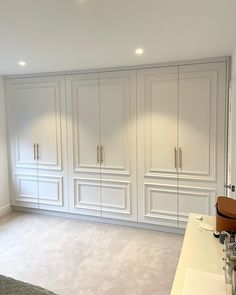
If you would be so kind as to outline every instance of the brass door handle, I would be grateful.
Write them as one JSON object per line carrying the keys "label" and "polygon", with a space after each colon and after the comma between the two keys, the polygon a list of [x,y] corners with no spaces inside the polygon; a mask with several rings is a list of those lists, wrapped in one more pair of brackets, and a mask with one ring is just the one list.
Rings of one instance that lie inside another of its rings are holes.
{"label": "brass door handle", "polygon": [[100,147],[101,146],[97,145],[97,164],[101,163],[100,162]]}
{"label": "brass door handle", "polygon": [[34,160],[36,160],[36,144],[34,142],[33,146],[34,158]]}
{"label": "brass door handle", "polygon": [[179,165],[182,172],[182,149],[180,146],[179,151]]}
{"label": "brass door handle", "polygon": [[41,159],[40,158],[39,149],[39,143],[36,144],[37,148],[37,160]]}
{"label": "brass door handle", "polygon": [[104,149],[102,145],[100,147],[100,163],[102,164],[104,161],[103,157],[103,153]]}
{"label": "brass door handle", "polygon": [[175,146],[174,151],[174,159],[175,157],[174,161],[175,167],[177,170],[177,149]]}

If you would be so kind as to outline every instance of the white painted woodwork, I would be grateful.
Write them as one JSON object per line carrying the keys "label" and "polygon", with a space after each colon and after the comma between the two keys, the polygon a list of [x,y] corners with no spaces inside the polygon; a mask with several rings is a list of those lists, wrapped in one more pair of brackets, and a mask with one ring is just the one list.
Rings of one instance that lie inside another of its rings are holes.
{"label": "white painted woodwork", "polygon": [[138,171],[139,213],[139,221],[170,226],[177,226],[177,207],[178,203],[177,196],[177,169],[175,166],[175,147],[177,150],[177,143],[178,97],[178,67],[161,68],[142,70],[138,71],[137,89],[138,103],[138,111],[137,115],[138,129]]}
{"label": "white painted woodwork", "polygon": [[[190,212],[205,214],[214,214],[214,205],[217,195],[224,195],[226,163],[225,159],[226,87],[226,61],[144,69],[140,70],[120,71],[67,75],[63,77],[57,76],[11,79],[7,80],[9,141],[12,184],[12,205],[17,206],[60,211],[86,215],[131,221],[137,221],[157,225],[184,228]],[[33,148],[35,142],[39,144],[39,159],[34,159]],[[180,148],[182,152],[182,166],[181,161]]]}
{"label": "white painted woodwork", "polygon": [[72,120],[73,136],[74,170],[82,171],[97,168],[101,165],[97,162],[97,158],[96,147],[100,144],[99,111],[99,99],[98,76],[99,75],[95,74],[90,76],[86,79],[87,75],[81,76],[72,76],[71,78],[67,78],[68,83],[68,91],[70,91],[71,101],[72,115],[70,119]]}
{"label": "white painted woodwork", "polygon": [[[138,155],[139,167],[138,171],[139,191],[139,221],[150,223],[169,225],[169,220],[175,220],[171,226],[184,227],[189,213],[193,212],[205,214],[214,214],[214,206],[217,195],[224,194],[225,168],[225,133],[226,91],[225,87],[226,79],[226,62],[197,65],[190,65],[142,70],[138,71],[138,128],[139,132],[138,141]],[[177,147],[177,167],[175,168],[174,148]],[[180,152],[182,150],[182,162]]]}
{"label": "white painted woodwork", "polygon": [[90,215],[97,215],[95,214],[91,214],[93,210],[98,212],[97,214],[101,215],[101,196],[100,198],[101,190],[101,183],[100,178],[96,179],[77,178],[75,179],[74,180],[74,207],[82,212],[88,213]]}
{"label": "white painted woodwork", "polygon": [[215,214],[216,191],[215,188],[208,187],[208,188],[188,186],[179,186],[178,189],[178,227],[185,228],[188,220],[189,214],[193,212],[200,214],[216,215]]}
{"label": "white painted woodwork", "polygon": [[99,95],[98,74],[92,74],[70,75],[66,77],[66,90],[68,109],[68,135],[69,151],[68,155],[69,163],[69,212],[94,216],[101,216],[101,203],[100,164],[98,161],[97,146],[100,146],[100,131],[99,110],[100,106]]}
{"label": "white painted woodwork", "polygon": [[169,68],[151,69],[138,71],[138,95],[139,105],[138,122],[142,124],[138,125],[142,130],[143,152],[145,156],[144,163],[145,175],[155,177],[170,173],[176,177],[175,156],[175,146],[177,149],[177,125],[178,103],[178,67],[171,67]]}
{"label": "white painted woodwork", "polygon": [[[29,207],[60,211],[67,211],[68,204],[67,197],[67,181],[66,177],[67,173],[66,128],[65,98],[64,81],[64,77],[45,77],[41,78],[34,78],[10,80],[7,85],[8,95],[8,109],[9,135],[11,152],[12,180],[14,184],[13,191],[13,204]],[[39,149],[38,151],[39,159],[35,159],[37,151],[34,152],[34,144],[39,144]]]}
{"label": "white painted woodwork", "polygon": [[216,177],[215,173],[216,171],[215,167],[216,163],[215,159],[216,155],[216,143],[217,111],[217,71],[212,71],[209,69],[200,68],[196,69],[186,66],[180,67],[179,82],[179,115],[178,140],[179,146],[182,150],[182,166],[179,170],[179,175],[184,175],[190,178],[209,179],[214,181]]}
{"label": "white painted woodwork", "polygon": [[[179,132],[179,146],[181,146],[183,151],[183,168],[179,170],[178,175],[179,193],[178,197],[179,203],[179,227],[185,227],[188,213],[192,212],[210,215],[215,215],[215,204],[217,196],[226,195],[226,191],[224,187],[226,180],[226,107],[227,103],[226,76],[226,63],[221,62],[219,63],[211,63],[199,65],[180,66],[179,70],[180,82],[180,90],[179,103],[180,107]],[[192,122],[188,115],[184,115],[183,108],[192,112]],[[182,186],[189,192],[183,196]],[[188,99],[192,101],[191,106],[186,102]],[[190,83],[193,91],[188,90]],[[191,135],[190,126],[192,126],[192,132],[195,136]],[[203,126],[199,118],[206,123]],[[195,140],[197,139],[202,144],[198,144]]]}
{"label": "white painted woodwork", "polygon": [[[70,212],[97,216],[101,215],[107,217],[132,220],[137,220],[136,170],[136,99],[135,95],[136,85],[136,71],[120,72],[96,74],[72,75],[67,77],[68,119],[70,133],[69,134],[69,146],[73,147],[73,151],[69,154],[70,172]],[[102,152],[99,148],[97,152],[97,146],[102,147]]]}
{"label": "white painted woodwork", "polygon": [[145,201],[141,203],[143,203],[143,208],[139,207],[139,219],[143,221],[148,223],[161,225],[168,226],[177,227],[177,210],[178,206],[177,191],[177,185],[169,184],[161,184],[144,182],[144,191]]}
{"label": "white painted woodwork", "polygon": [[136,71],[118,71],[116,72],[99,73],[99,80],[100,102],[100,133],[101,143],[103,150],[101,169],[101,189],[102,211],[102,216],[117,219],[137,221],[137,209],[136,154]]}

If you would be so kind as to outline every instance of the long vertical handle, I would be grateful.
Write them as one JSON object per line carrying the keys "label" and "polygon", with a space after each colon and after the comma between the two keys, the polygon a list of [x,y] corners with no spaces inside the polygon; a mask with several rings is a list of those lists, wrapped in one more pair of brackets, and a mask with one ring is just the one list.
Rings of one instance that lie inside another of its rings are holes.
{"label": "long vertical handle", "polygon": [[104,161],[103,157],[103,153],[104,149],[102,145],[100,147],[100,163],[102,164]]}
{"label": "long vertical handle", "polygon": [[97,164],[101,163],[100,162],[100,147],[101,146],[97,145]]}
{"label": "long vertical handle", "polygon": [[179,151],[179,165],[182,172],[182,149],[180,146]]}
{"label": "long vertical handle", "polygon": [[34,160],[36,160],[36,144],[34,142],[33,146],[34,158]]}
{"label": "long vertical handle", "polygon": [[39,149],[39,143],[36,144],[37,148],[37,160],[41,159],[40,158]]}
{"label": "long vertical handle", "polygon": [[177,170],[177,149],[175,146],[174,151],[174,155],[175,159],[174,160],[175,167]]}

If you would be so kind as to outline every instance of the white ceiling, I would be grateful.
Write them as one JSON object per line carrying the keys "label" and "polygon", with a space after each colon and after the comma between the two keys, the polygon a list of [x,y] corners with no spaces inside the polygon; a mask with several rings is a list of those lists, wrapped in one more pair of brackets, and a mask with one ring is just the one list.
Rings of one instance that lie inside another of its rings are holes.
{"label": "white ceiling", "polygon": [[[236,38],[236,0],[0,0],[0,74],[9,74],[83,69],[141,64],[220,56],[231,55]],[[133,51],[138,47],[142,47],[144,52],[143,56],[136,56]],[[22,59],[27,62],[27,67],[20,67],[17,62]]]}

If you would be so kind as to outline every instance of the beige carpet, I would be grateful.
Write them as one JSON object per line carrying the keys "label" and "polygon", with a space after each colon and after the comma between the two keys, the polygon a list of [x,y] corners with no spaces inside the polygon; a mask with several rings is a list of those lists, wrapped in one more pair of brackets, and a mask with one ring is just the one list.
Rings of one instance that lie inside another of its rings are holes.
{"label": "beige carpet", "polygon": [[183,237],[177,235],[110,225],[99,224],[33,214],[13,213],[0,219],[0,273],[11,277],[44,287],[61,295],[98,295],[102,294],[111,295],[169,295],[180,252]]}

